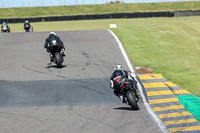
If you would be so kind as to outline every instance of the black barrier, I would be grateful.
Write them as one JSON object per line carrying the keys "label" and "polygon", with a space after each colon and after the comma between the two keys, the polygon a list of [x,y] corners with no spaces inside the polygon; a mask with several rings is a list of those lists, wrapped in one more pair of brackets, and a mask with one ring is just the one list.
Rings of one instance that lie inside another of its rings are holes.
{"label": "black barrier", "polygon": [[167,12],[144,12],[126,13],[122,13],[104,14],[88,15],[84,15],[66,16],[55,16],[45,17],[27,18],[16,18],[4,19],[0,19],[0,23],[6,22],[9,23],[22,23],[26,21],[27,20],[31,22],[35,22],[52,21],[61,21],[78,20],[82,20],[99,19],[110,19],[115,18],[113,19],[122,18],[140,18],[157,17],[172,17],[174,16],[174,12],[169,12],[169,11]]}

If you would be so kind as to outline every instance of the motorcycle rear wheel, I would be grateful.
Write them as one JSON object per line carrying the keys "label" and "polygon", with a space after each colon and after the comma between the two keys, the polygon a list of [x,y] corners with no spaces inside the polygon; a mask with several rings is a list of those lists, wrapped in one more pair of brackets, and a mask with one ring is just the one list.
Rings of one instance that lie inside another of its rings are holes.
{"label": "motorcycle rear wheel", "polygon": [[128,103],[132,108],[134,110],[138,110],[139,108],[139,107],[136,101],[136,97],[131,91],[127,91],[126,95]]}
{"label": "motorcycle rear wheel", "polygon": [[57,68],[62,68],[62,64],[61,57],[60,53],[56,52],[55,55],[55,60],[57,61],[55,61],[57,65]]}

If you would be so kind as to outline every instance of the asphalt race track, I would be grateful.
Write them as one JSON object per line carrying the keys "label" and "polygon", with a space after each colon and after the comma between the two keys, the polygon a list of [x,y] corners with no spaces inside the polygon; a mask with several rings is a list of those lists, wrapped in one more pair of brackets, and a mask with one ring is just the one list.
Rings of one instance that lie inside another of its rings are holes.
{"label": "asphalt race track", "polygon": [[66,56],[62,69],[57,69],[54,64],[48,67],[49,57],[43,46],[45,39],[49,33],[45,32],[21,33],[0,34],[0,132],[5,133],[86,133],[120,133],[124,132],[129,133],[163,133],[146,109],[141,100],[139,104],[140,110],[136,111],[132,111],[130,107],[121,103],[120,99],[115,96],[109,86],[109,78],[112,72],[115,64],[123,64],[124,68],[128,69],[117,43],[108,30],[98,30],[96,31],[76,31],[56,32],[64,43],[66,48]]}

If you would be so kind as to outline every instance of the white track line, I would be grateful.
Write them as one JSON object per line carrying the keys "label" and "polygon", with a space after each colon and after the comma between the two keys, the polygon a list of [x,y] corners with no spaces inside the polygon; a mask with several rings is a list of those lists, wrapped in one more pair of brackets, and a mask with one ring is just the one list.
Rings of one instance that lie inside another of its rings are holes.
{"label": "white track line", "polygon": [[[141,94],[141,97],[144,103],[144,104],[148,111],[152,116],[159,126],[164,133],[169,133],[169,132],[163,123],[153,111],[146,99],[142,90],[141,84],[138,81],[139,85],[138,83],[138,88]],[[136,75],[137,77],[135,70],[134,71],[132,64],[131,66],[131,61],[130,61],[126,52],[121,42],[117,36],[109,29],[108,30],[113,36],[119,45],[119,47],[122,53],[129,68],[132,73],[131,73],[135,78],[137,81]]]}

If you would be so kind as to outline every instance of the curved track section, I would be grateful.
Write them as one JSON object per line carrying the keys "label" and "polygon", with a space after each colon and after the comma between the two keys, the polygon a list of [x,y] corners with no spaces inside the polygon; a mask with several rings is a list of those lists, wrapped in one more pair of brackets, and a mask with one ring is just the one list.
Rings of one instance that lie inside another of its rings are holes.
{"label": "curved track section", "polygon": [[32,33],[20,33],[0,34],[0,65],[1,69],[0,74],[0,132],[33,133],[37,132],[60,133],[72,132],[75,133],[97,133],[101,132],[118,133],[124,132],[131,133],[150,133],[148,132],[158,133],[162,132],[150,114],[148,114],[141,100],[139,104],[141,110],[133,112],[129,106],[121,104],[119,99],[113,93],[109,86],[109,78],[113,70],[114,64],[124,64],[124,68],[128,69],[117,43],[111,34],[106,30],[100,30],[98,31],[79,31],[57,32],[58,36],[63,40],[66,48],[66,56],[62,69],[57,69],[54,64],[48,67],[49,58],[43,47],[45,39],[48,35],[48,32]]}

